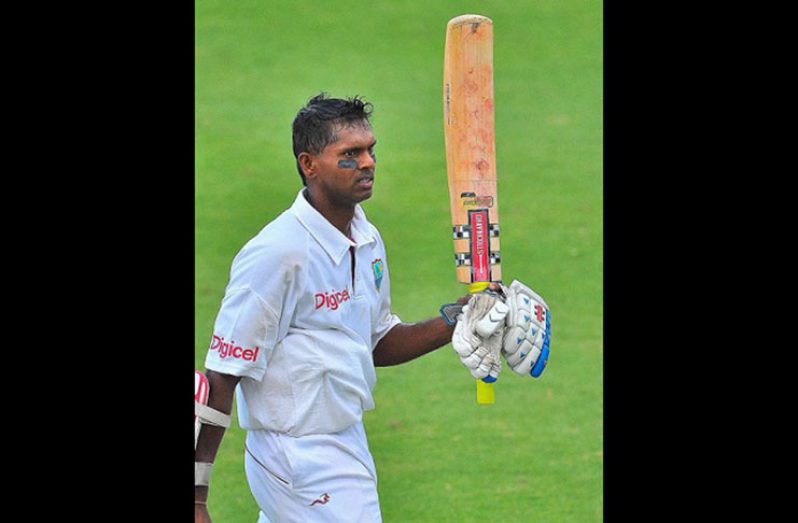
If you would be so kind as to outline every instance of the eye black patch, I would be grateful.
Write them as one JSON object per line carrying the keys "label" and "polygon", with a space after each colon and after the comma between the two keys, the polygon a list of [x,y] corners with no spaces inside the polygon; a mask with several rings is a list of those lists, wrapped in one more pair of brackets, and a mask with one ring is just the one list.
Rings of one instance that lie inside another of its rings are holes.
{"label": "eye black patch", "polygon": [[339,160],[338,165],[339,168],[346,169],[357,169],[358,165],[356,160],[349,159],[351,160]]}

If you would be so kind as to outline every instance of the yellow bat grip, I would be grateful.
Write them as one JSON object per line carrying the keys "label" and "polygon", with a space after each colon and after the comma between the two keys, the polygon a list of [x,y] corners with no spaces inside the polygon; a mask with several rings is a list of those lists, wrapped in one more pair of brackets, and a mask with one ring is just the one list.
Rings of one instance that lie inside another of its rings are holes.
{"label": "yellow bat grip", "polygon": [[477,403],[480,405],[490,405],[495,403],[494,384],[485,382],[480,379],[479,378],[476,382],[477,387],[476,388]]}
{"label": "yellow bat grip", "polygon": [[471,294],[485,290],[489,287],[490,282],[483,282],[479,281],[475,282],[469,284],[468,290]]}
{"label": "yellow bat grip", "polygon": [[[476,397],[478,405],[490,405],[495,403],[495,395],[493,383],[489,383],[485,382],[480,379],[477,379]],[[473,293],[480,292],[488,288],[490,282],[472,282],[468,286],[469,293]]]}

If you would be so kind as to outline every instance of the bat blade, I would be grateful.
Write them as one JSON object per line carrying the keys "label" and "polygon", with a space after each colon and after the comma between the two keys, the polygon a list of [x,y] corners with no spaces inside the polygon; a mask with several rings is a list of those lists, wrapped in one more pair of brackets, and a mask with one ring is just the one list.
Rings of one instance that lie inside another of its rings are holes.
{"label": "bat blade", "polygon": [[[443,101],[446,160],[457,281],[469,285],[470,293],[484,289],[488,282],[501,280],[501,262],[499,236],[499,216],[495,151],[494,95],[493,84],[493,21],[482,15],[466,14],[451,19],[447,24],[444,57]],[[482,404],[494,404],[493,384],[477,380],[477,403]]]}
{"label": "bat blade", "polygon": [[461,15],[450,20],[447,25],[444,58],[443,104],[446,157],[457,279],[463,283],[501,281],[501,266],[499,236],[499,215],[495,150],[494,96],[493,87],[493,23],[491,19],[480,15]]}

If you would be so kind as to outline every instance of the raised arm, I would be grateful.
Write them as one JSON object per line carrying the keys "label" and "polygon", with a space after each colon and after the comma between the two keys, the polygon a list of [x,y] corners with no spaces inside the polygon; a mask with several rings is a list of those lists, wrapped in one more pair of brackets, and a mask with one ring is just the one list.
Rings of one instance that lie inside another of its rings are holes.
{"label": "raised arm", "polygon": [[[373,359],[375,367],[398,365],[406,362],[433,351],[451,342],[454,326],[447,325],[442,317],[438,316],[418,323],[400,323],[394,326],[378,343],[373,352]],[[456,300],[458,304],[466,304],[471,296],[465,295]]]}
{"label": "raised arm", "polygon": [[417,323],[400,323],[394,326],[379,342],[373,352],[374,365],[378,367],[397,365],[411,360],[428,353],[445,345],[451,341],[454,326],[448,326],[441,317],[437,317]]}

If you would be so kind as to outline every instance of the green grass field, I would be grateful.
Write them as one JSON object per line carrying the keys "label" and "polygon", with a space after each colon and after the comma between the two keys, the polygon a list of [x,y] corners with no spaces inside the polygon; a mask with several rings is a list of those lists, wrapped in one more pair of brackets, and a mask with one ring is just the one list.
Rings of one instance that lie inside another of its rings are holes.
{"label": "green grass field", "polygon": [[[233,256],[250,237],[291,204],[300,184],[291,150],[290,124],[298,108],[322,89],[334,96],[363,95],[376,106],[372,123],[379,143],[374,197],[363,204],[370,219],[379,227],[387,245],[395,312],[408,322],[437,315],[438,308],[466,291],[454,278],[442,119],[442,66],[445,25],[450,18],[465,13],[485,14],[494,20],[496,136],[504,277],[525,282],[545,297],[552,310],[553,336],[550,363],[541,380],[523,379],[506,369],[496,386],[497,402],[490,408],[475,405],[473,380],[449,347],[402,366],[378,370],[376,408],[364,417],[377,468],[384,522],[458,522],[475,521],[594,522],[603,520],[603,252],[602,147],[603,4],[599,0],[439,1],[351,1],[339,3],[304,0],[236,1],[204,0],[196,3],[196,310],[195,361],[201,370]],[[243,432],[235,421],[223,441],[214,471],[209,508],[218,523],[254,523],[258,511],[243,472]]]}

